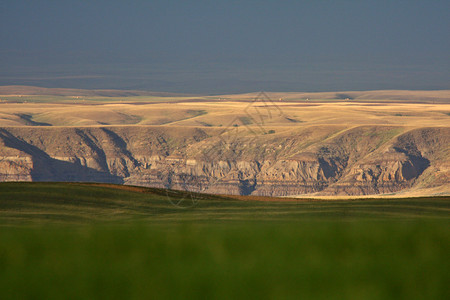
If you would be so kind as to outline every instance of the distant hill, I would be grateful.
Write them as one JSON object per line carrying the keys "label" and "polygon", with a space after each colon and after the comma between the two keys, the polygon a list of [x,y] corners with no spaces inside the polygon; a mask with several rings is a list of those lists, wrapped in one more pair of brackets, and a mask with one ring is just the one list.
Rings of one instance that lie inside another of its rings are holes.
{"label": "distant hill", "polygon": [[172,93],[164,92],[141,91],[139,90],[125,90],[103,89],[94,90],[80,89],[58,88],[47,88],[31,86],[26,86],[15,85],[11,86],[0,86],[0,95],[41,95],[64,96],[70,96],[113,97],[147,96],[167,97],[188,96],[195,96],[191,94]]}
{"label": "distant hill", "polygon": [[[372,91],[350,91],[328,92],[269,92],[265,93],[272,99],[277,100],[281,99],[284,101],[290,101],[310,99],[330,99],[353,100],[393,100],[422,101],[427,101],[450,102],[450,90],[374,90]],[[228,99],[253,99],[258,96],[258,93],[248,93],[244,94],[240,94],[222,95],[221,97]]]}
{"label": "distant hill", "polygon": [[[276,100],[283,99],[283,101],[290,101],[310,99],[330,99],[353,100],[390,100],[427,101],[450,102],[450,90],[373,90],[371,91],[347,91],[325,92],[267,92],[266,94],[272,99]],[[142,96],[165,97],[203,96],[196,94],[192,94],[131,90],[99,89],[95,90],[60,88],[48,88],[29,86],[14,85],[12,86],[0,86],[0,95],[40,95],[63,96],[107,97],[127,97]],[[252,100],[258,96],[259,92],[235,94],[218,95],[217,97],[230,100]]]}

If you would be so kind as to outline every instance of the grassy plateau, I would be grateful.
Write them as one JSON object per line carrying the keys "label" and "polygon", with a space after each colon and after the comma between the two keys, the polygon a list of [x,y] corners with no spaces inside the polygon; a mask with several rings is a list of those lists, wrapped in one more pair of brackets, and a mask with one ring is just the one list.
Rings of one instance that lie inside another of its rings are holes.
{"label": "grassy plateau", "polygon": [[332,201],[253,197],[213,196],[118,185],[71,183],[0,183],[0,299],[125,299],[129,298],[230,299],[449,299],[450,274],[450,197],[347,200]]}

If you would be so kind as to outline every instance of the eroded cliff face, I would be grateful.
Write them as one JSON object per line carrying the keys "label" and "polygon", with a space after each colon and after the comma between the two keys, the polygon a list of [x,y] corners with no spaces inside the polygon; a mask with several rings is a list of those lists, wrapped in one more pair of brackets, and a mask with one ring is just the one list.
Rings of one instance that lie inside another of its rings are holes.
{"label": "eroded cliff face", "polygon": [[293,131],[260,135],[238,132],[224,132],[214,128],[183,128],[155,126],[123,127],[24,127],[0,129],[0,181],[93,181],[188,190],[211,193],[272,196],[283,196],[313,193],[324,195],[362,195],[394,192],[413,187],[431,187],[448,185],[450,180],[450,129],[443,127],[412,129],[384,126],[364,126],[349,128],[333,126],[323,127],[307,127]]}

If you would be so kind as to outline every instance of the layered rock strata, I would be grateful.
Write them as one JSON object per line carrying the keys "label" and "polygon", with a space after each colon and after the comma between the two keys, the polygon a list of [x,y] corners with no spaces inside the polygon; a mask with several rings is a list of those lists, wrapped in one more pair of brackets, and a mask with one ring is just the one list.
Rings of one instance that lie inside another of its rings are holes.
{"label": "layered rock strata", "polygon": [[307,127],[285,133],[258,136],[247,133],[236,133],[230,138],[231,132],[224,133],[216,129],[184,128],[157,126],[113,126],[109,127],[20,127],[0,128],[0,181],[92,181],[177,189],[211,193],[274,196],[284,196],[313,193],[325,195],[363,195],[395,192],[413,187],[432,187],[449,185],[450,175],[450,128],[444,127],[410,129],[392,126],[363,126],[350,128],[332,126],[326,127]]}

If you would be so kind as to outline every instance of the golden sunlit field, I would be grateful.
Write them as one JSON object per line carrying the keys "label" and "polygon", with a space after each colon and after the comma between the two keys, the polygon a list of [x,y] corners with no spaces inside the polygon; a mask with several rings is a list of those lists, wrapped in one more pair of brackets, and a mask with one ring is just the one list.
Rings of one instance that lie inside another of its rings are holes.
{"label": "golden sunlit field", "polygon": [[[317,125],[338,125],[348,127],[359,125],[382,125],[415,127],[438,126],[448,126],[450,119],[450,91],[440,91],[435,97],[425,96],[423,91],[408,91],[404,96],[407,100],[398,100],[398,93],[388,94],[366,92],[360,96],[367,99],[356,98],[333,99],[329,97],[340,95],[328,93],[307,94],[283,93],[268,93],[267,98],[256,94],[191,97],[132,96],[124,97],[20,95],[0,95],[0,126],[67,126],[148,125],[214,127],[227,126],[236,121],[238,125],[254,126],[255,121],[273,126],[282,131],[295,127],[301,127]],[[393,99],[372,99],[376,96],[395,98]],[[261,115],[264,119],[252,121]],[[264,113],[267,108],[271,110],[270,114]],[[343,96],[349,96],[353,94],[349,92]],[[432,95],[434,92],[425,92]]]}

